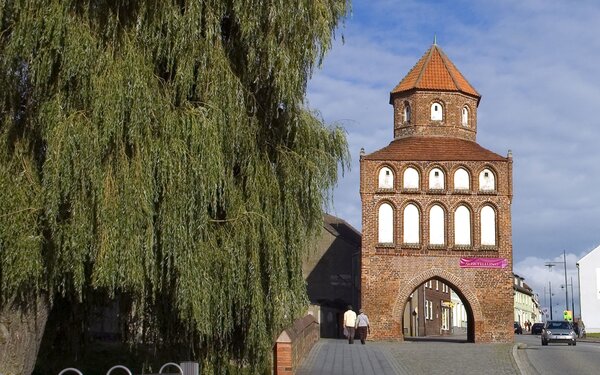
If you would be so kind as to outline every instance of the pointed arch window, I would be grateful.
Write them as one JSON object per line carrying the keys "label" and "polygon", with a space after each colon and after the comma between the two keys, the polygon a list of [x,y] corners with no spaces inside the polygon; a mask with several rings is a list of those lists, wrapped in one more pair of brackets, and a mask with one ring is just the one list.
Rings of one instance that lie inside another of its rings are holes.
{"label": "pointed arch window", "polygon": [[479,190],[482,191],[486,192],[495,191],[496,189],[495,175],[494,174],[491,170],[486,168],[487,169],[482,170],[479,176]]}
{"label": "pointed arch window", "polygon": [[431,106],[431,120],[436,121],[441,121],[443,118],[443,106],[438,102],[434,102]]}
{"label": "pointed arch window", "polygon": [[403,242],[406,244],[416,244],[420,243],[420,217],[418,208],[413,204],[409,204],[404,208],[403,221]]}
{"label": "pointed arch window", "polygon": [[430,171],[429,176],[429,189],[432,190],[440,190],[444,189],[445,185],[444,180],[444,175],[443,171],[439,168],[434,168]]}
{"label": "pointed arch window", "polygon": [[393,228],[394,218],[394,211],[391,205],[387,203],[384,203],[380,205],[378,212],[378,243],[393,243],[393,238],[394,232]]}
{"label": "pointed arch window", "polygon": [[429,245],[445,245],[445,213],[442,207],[438,205],[435,205],[431,207],[429,214]]}
{"label": "pointed arch window", "polygon": [[456,209],[454,216],[454,226],[455,231],[454,235],[455,239],[455,245],[464,246],[469,246],[472,244],[471,239],[471,212],[466,206],[462,205]]}
{"label": "pointed arch window", "polygon": [[469,126],[469,110],[467,106],[465,106],[462,108],[462,112],[461,121],[462,126],[467,127]]}
{"label": "pointed arch window", "polygon": [[454,190],[469,190],[470,188],[470,178],[469,174],[466,169],[462,168],[460,168],[455,171],[454,176]]}
{"label": "pointed arch window", "polygon": [[394,178],[393,173],[391,169],[387,167],[384,167],[379,170],[378,187],[381,189],[392,189],[394,185]]}
{"label": "pointed arch window", "polygon": [[403,176],[403,188],[406,189],[419,189],[420,181],[419,175],[418,171],[414,168],[413,167],[409,167],[405,169]]}
{"label": "pointed arch window", "polygon": [[409,124],[411,120],[411,108],[409,103],[408,102],[404,102],[403,121],[405,124]]}
{"label": "pointed arch window", "polygon": [[481,211],[481,246],[497,246],[496,237],[496,211],[490,206],[484,206]]}

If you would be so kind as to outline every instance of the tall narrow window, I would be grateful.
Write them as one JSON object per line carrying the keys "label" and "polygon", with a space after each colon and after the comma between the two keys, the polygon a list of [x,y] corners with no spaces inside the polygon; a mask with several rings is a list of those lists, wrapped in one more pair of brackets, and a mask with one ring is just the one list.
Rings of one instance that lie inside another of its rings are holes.
{"label": "tall narrow window", "polygon": [[469,190],[470,188],[470,177],[468,172],[463,168],[459,168],[454,174],[454,189],[457,190]]}
{"label": "tall narrow window", "polygon": [[495,211],[492,207],[488,206],[484,206],[481,211],[481,246],[496,246],[496,215]]}
{"label": "tall narrow window", "polygon": [[443,118],[443,108],[441,104],[437,102],[434,102],[431,106],[431,120],[436,121],[441,121]]}
{"label": "tall narrow window", "polygon": [[390,168],[386,167],[384,167],[380,169],[379,174],[379,188],[384,189],[392,189],[394,180],[393,174]]}
{"label": "tall narrow window", "polygon": [[444,211],[441,206],[435,205],[431,207],[429,214],[429,244],[434,245],[445,245],[445,215]]}
{"label": "tall narrow window", "polygon": [[413,204],[409,204],[404,208],[403,223],[403,227],[404,231],[403,242],[406,244],[416,244],[420,243],[420,217],[418,208]]}
{"label": "tall narrow window", "polygon": [[464,245],[468,246],[471,245],[471,213],[469,209],[465,206],[460,205],[456,210],[454,215],[455,237],[455,245]]}
{"label": "tall narrow window", "polygon": [[417,170],[415,168],[409,167],[404,171],[403,178],[403,188],[406,189],[418,189],[419,187],[419,174]]}
{"label": "tall narrow window", "polygon": [[496,189],[495,181],[495,177],[491,170],[487,169],[482,170],[479,176],[479,187],[480,191],[495,191]]}
{"label": "tall narrow window", "polygon": [[464,106],[462,110],[462,118],[461,120],[462,126],[467,127],[469,124],[469,112],[468,107]]}
{"label": "tall narrow window", "polygon": [[379,207],[378,226],[379,231],[378,236],[378,243],[393,243],[393,225],[394,221],[393,219],[394,213],[392,206],[386,203],[384,203]]}
{"label": "tall narrow window", "polygon": [[404,123],[406,124],[410,123],[411,119],[411,108],[409,103],[408,102],[404,102],[404,106],[403,119]]}
{"label": "tall narrow window", "polygon": [[438,168],[434,168],[430,171],[429,176],[429,189],[435,190],[444,189],[445,184],[444,183],[444,174],[442,170]]}

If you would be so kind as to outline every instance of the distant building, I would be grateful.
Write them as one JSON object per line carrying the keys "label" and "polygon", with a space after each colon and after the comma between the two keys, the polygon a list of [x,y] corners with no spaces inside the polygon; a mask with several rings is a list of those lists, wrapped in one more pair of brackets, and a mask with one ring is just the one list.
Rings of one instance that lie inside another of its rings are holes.
{"label": "distant building", "polygon": [[452,314],[452,330],[454,334],[466,333],[467,326],[468,322],[468,318],[464,303],[462,301],[458,295],[453,291],[451,289]]}
{"label": "distant building", "polygon": [[577,265],[579,273],[580,298],[581,314],[581,319],[585,326],[586,333],[600,333],[600,245],[578,261]]}
{"label": "distant building", "polygon": [[517,274],[513,274],[514,305],[514,318],[515,322],[519,322],[521,326],[525,329],[524,323],[527,322],[533,323],[542,321],[542,315],[540,311],[540,307],[537,295],[534,294],[532,288],[527,285],[524,281],[525,279]]}
{"label": "distant building", "polygon": [[311,312],[319,321],[321,329],[321,337],[330,338],[342,337],[342,326],[343,314],[348,305],[352,305],[356,312],[360,306],[360,254],[361,234],[346,221],[326,213],[324,216],[322,233],[317,243],[316,248],[310,251],[303,263],[303,272],[307,285],[307,292],[311,307]]}
{"label": "distant building", "polygon": [[403,317],[404,336],[410,336],[414,337],[448,335],[452,332],[452,313],[451,290],[448,285],[438,280],[434,280],[430,279],[415,290],[411,295],[405,307],[405,311]]}

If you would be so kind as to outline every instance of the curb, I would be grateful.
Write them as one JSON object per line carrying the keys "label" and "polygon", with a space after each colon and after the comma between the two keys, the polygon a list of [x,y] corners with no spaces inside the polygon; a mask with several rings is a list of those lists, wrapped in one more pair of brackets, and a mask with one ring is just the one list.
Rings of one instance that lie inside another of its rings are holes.
{"label": "curb", "polygon": [[512,352],[513,358],[521,375],[540,375],[531,364],[527,358],[527,354],[523,351],[521,356],[518,351],[522,350],[527,348],[527,344],[521,343],[516,343],[513,345]]}

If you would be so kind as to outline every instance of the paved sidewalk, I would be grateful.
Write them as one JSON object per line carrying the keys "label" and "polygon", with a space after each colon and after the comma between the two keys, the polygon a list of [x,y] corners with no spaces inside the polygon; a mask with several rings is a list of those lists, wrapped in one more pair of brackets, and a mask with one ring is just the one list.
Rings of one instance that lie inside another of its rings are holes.
{"label": "paved sidewalk", "polygon": [[298,375],[366,375],[375,374],[382,375],[435,374],[442,373],[446,375],[459,374],[468,374],[511,375],[520,373],[512,354],[513,344],[480,344],[434,341],[392,342],[369,342],[365,345],[356,342],[351,346],[345,340],[321,339],[315,346],[297,372]]}

